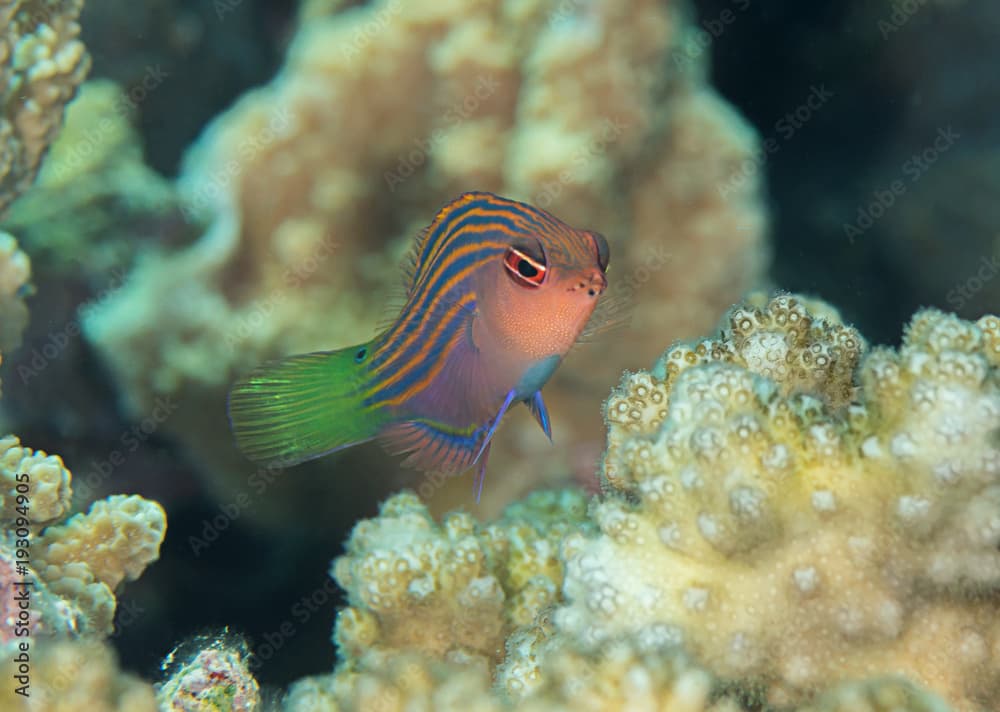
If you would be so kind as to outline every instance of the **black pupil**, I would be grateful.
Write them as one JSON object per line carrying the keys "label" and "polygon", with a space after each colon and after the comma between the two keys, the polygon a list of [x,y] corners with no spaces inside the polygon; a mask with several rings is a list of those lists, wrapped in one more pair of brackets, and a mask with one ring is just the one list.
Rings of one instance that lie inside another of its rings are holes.
{"label": "black pupil", "polygon": [[367,354],[367,348],[362,348],[357,351],[355,357],[355,361],[360,362],[364,360]]}
{"label": "black pupil", "polygon": [[525,259],[521,258],[518,262],[517,268],[520,275],[526,278],[533,278],[538,275],[538,271],[535,266]]}

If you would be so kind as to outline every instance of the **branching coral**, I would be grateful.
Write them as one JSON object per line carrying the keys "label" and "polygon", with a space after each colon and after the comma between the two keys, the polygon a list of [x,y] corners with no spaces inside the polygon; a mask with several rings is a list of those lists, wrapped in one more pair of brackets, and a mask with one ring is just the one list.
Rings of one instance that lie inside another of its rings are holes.
{"label": "branching coral", "polygon": [[17,241],[7,233],[0,231],[0,350],[11,350],[20,345],[22,331],[28,322],[28,311],[23,299],[30,290],[29,282],[31,274],[30,260],[24,252],[19,249]]}
{"label": "branching coral", "polygon": [[[604,231],[613,242],[613,285],[634,299],[635,338],[610,339],[581,351],[547,391],[560,449],[551,448],[535,431],[523,438],[515,422],[493,447],[493,460],[509,476],[492,482],[486,496],[502,503],[549,471],[569,472],[569,452],[597,461],[602,426],[595,407],[623,368],[655,357],[648,332],[685,336],[701,331],[758,276],[767,257],[762,245],[765,223],[757,172],[737,177],[756,146],[755,133],[704,84],[701,60],[671,61],[693,32],[680,8],[650,0],[561,3],[556,0],[463,0],[443,5],[382,0],[338,9],[330,18],[312,17],[293,40],[283,72],[268,86],[248,94],[215,122],[189,156],[180,184],[189,212],[211,224],[192,248],[142,261],[129,285],[85,323],[86,333],[116,373],[129,406],[141,413],[160,394],[178,394],[187,411],[165,427],[193,446],[214,477],[245,481],[247,468],[226,443],[225,392],[236,373],[270,357],[358,342],[371,335],[399,278],[395,263],[438,207],[467,189],[489,189],[533,202],[573,224]],[[301,518],[307,508],[299,485],[281,481],[255,509],[260,517],[287,501]],[[530,453],[529,464],[514,465],[510,452]],[[468,501],[468,484],[459,482],[461,501]]]}
{"label": "branching coral", "polygon": [[617,710],[632,712],[667,710],[671,712],[743,712],[733,700],[710,701],[712,678],[677,654],[659,656],[639,653],[625,640],[598,654],[587,654],[567,648],[556,650],[546,660],[543,674],[546,684],[532,698],[515,703],[491,689],[489,677],[482,668],[454,662],[443,662],[412,654],[402,654],[376,664],[369,657],[360,659],[357,672],[341,671],[329,677],[305,679],[292,687],[284,708],[288,712],[328,712],[354,710],[397,712],[412,709],[428,709],[444,712],[611,712]]}
{"label": "branching coral", "polygon": [[399,655],[374,663],[361,662],[358,672],[342,672],[333,675],[307,678],[293,684],[282,709],[286,712],[343,712],[347,710],[369,710],[380,712],[404,712],[411,709],[426,709],[438,712],[501,712],[506,708],[489,693],[489,677],[483,670],[458,663],[443,662],[411,653]]}
{"label": "branching coral", "polygon": [[[930,309],[914,316],[899,350],[873,349],[826,304],[783,295],[769,301],[758,296],[730,311],[718,338],[671,347],[651,371],[626,374],[606,406],[610,442],[604,464],[605,493],[583,514],[582,500],[546,493],[486,528],[460,513],[436,526],[411,494],[390,499],[379,518],[360,524],[334,571],[350,597],[335,631],[343,661],[332,676],[301,681],[290,693],[288,709],[404,709],[408,702],[446,709],[457,696],[473,709],[564,710],[648,709],[741,711],[766,705],[812,712],[987,710],[1000,691],[1000,627],[995,616],[1000,584],[1000,518],[996,504],[1000,468],[1000,319],[989,315],[972,324]],[[524,580],[534,580],[539,602],[512,616]],[[490,592],[470,604],[462,598],[475,589]]]}
{"label": "branching coral", "polygon": [[[441,525],[434,524],[426,509],[412,494],[402,493],[387,500],[378,518],[359,523],[333,573],[347,592],[350,606],[339,614],[335,636],[344,664],[331,676],[305,679],[292,687],[284,709],[296,712],[335,710],[405,710],[419,704],[431,709],[494,712],[513,709],[511,697],[491,691],[493,664],[519,646],[526,652],[541,650],[549,632],[534,624],[559,600],[563,573],[561,542],[570,533],[592,532],[580,492],[536,493],[523,502],[511,506],[499,521],[484,527],[464,513],[449,514]],[[542,662],[506,667],[499,682],[513,694],[527,690],[522,675],[545,684],[515,709],[537,712],[668,708],[677,712],[707,710],[712,677],[688,664],[675,651],[659,657],[640,654],[627,640],[598,655],[555,645]],[[718,712],[738,708],[719,705]]]}
{"label": "branching coral", "polygon": [[47,149],[58,133],[62,123],[64,106],[70,101],[89,70],[90,59],[82,43],[78,41],[79,27],[77,22],[84,0],[0,0],[0,216],[18,195],[31,185]]}
{"label": "branching coral", "polygon": [[[51,712],[87,709],[102,712],[152,712],[156,709],[151,686],[119,672],[114,656],[101,639],[110,633],[116,606],[115,591],[123,581],[135,579],[157,556],[165,531],[165,516],[158,504],[135,496],[115,496],[94,503],[88,513],[74,515],[65,521],[71,506],[71,475],[59,457],[23,447],[15,436],[0,437],[0,525],[5,533],[0,539],[0,674],[10,682],[16,674],[26,675],[19,666],[28,664],[30,686],[30,698],[16,696],[10,683],[0,696],[1,708]],[[30,664],[15,660],[28,645]],[[22,608],[25,588],[28,592],[27,609]]]}
{"label": "branching coral", "polygon": [[562,581],[562,566],[558,558],[559,543],[568,532],[586,529],[582,495],[567,493],[538,493],[508,511],[503,518],[490,526],[480,526],[467,513],[452,513],[438,526],[414,494],[404,493],[387,500],[379,518],[358,523],[348,543],[346,555],[336,561],[332,573],[348,594],[349,607],[340,612],[335,639],[345,659],[359,658],[365,651],[410,650],[443,659],[479,660],[486,669],[502,656],[505,636],[516,626],[531,623],[542,609],[556,601]]}
{"label": "branching coral", "polygon": [[31,503],[27,510],[27,518],[33,528],[37,529],[67,516],[71,503],[70,474],[59,457],[22,447],[18,438],[10,435],[0,438],[0,520],[9,523],[17,519],[18,494],[24,494]]}
{"label": "branching coral", "polygon": [[904,680],[889,678],[841,685],[823,696],[817,703],[804,708],[801,712],[948,712],[948,706],[938,698],[919,689]]}
{"label": "branching coral", "polygon": [[131,581],[138,577],[148,564],[157,559],[166,528],[165,514],[157,503],[135,496],[116,495],[94,503],[86,514],[77,514],[62,525],[47,528],[36,542],[35,564],[39,574],[55,593],[76,604],[87,617],[89,630],[98,633],[110,632],[115,606],[114,591],[124,581]]}
{"label": "branching coral", "polygon": [[[16,532],[22,526],[32,535],[28,544],[32,569],[37,573],[42,599],[53,596],[60,598],[58,624],[49,621],[46,632],[75,632],[104,635],[110,632],[116,604],[114,593],[121,583],[136,579],[150,562],[157,560],[166,527],[165,514],[157,503],[135,496],[114,496],[94,503],[88,512],[77,514],[62,523],[55,523],[68,516],[71,497],[71,475],[58,457],[22,447],[16,437],[0,438],[0,482],[3,488],[0,515],[5,531]],[[0,557],[14,561],[14,539],[9,538],[0,543]]]}
{"label": "branching coral", "polygon": [[133,103],[116,84],[105,79],[85,82],[74,101],[67,107],[64,127],[53,144],[32,189],[12,205],[4,219],[6,229],[18,235],[21,242],[49,272],[63,273],[69,268],[102,286],[112,269],[124,271],[144,238],[172,239],[181,219],[171,184],[144,165],[140,140],[131,123]]}
{"label": "branching coral", "polygon": [[55,594],[43,583],[36,582],[30,589],[28,609],[23,609],[20,602],[24,600],[24,559],[18,559],[9,546],[0,542],[0,614],[0,656],[5,658],[16,653],[19,644],[26,634],[37,638],[63,636],[77,632],[80,626],[78,609]]}
{"label": "branching coral", "polygon": [[7,682],[0,698],[3,711],[45,712],[158,712],[152,686],[120,670],[114,653],[108,645],[95,639],[79,640],[48,640],[37,642],[31,656],[29,697],[14,696],[10,683],[17,672],[17,665],[12,661],[13,655],[4,655],[0,660],[0,673]]}
{"label": "branching coral", "polygon": [[845,378],[859,355],[862,339],[829,316],[818,320],[795,298],[781,296],[762,308],[736,308],[721,339],[670,349],[650,373],[627,374],[607,405],[609,448],[605,464],[608,487],[629,493],[631,501],[608,496],[593,511],[603,535],[582,545],[568,566],[565,593],[570,603],[556,614],[559,630],[590,645],[623,632],[643,633],[659,643],[678,642],[724,678],[761,680],[771,702],[796,700],[830,681],[882,672],[903,672],[964,709],[975,709],[1000,693],[1000,629],[995,614],[1000,577],[999,516],[1000,318],[985,317],[974,324],[934,311],[922,311],[911,321],[901,350],[875,349],[862,362],[856,403],[846,404]]}
{"label": "branching coral", "polygon": [[353,606],[340,612],[337,641],[347,656],[357,656],[378,644],[391,648],[414,649],[434,656],[457,655],[476,655],[492,660],[502,647],[504,594],[496,578],[487,567],[486,556],[476,535],[474,518],[466,514],[451,514],[439,529],[416,498],[402,494],[387,501],[380,518],[358,524],[348,544],[348,555],[335,562],[334,576],[349,593]]}

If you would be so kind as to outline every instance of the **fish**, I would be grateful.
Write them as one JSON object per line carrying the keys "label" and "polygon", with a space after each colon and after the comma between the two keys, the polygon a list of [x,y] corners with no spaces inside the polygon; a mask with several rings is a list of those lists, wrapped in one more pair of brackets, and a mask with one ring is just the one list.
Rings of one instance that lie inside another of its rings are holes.
{"label": "fish", "polygon": [[583,332],[608,284],[609,245],[601,233],[573,228],[544,210],[487,192],[466,192],[444,206],[417,238],[409,260],[405,301],[397,317],[370,341],[346,348],[291,356],[261,365],[234,383],[229,395],[228,414],[238,448],[251,460],[271,466],[291,466],[375,439],[392,454],[405,454],[404,466],[428,472],[459,474],[478,465],[474,486],[476,502],[480,499],[492,437],[511,406],[524,403],[551,442],[551,420],[540,391]]}

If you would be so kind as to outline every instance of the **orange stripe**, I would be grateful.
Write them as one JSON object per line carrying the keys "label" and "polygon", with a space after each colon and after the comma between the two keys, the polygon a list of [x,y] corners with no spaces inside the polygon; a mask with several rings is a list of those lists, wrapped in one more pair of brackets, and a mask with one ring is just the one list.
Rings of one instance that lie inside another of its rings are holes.
{"label": "orange stripe", "polygon": [[[434,331],[417,354],[410,360],[406,366],[395,373],[386,381],[379,383],[376,389],[367,394],[367,398],[401,380],[428,356],[430,349],[437,341],[450,318],[463,309],[469,302],[474,301],[475,296],[472,292],[468,292],[452,305],[451,309],[442,316]],[[423,387],[428,381],[426,377],[402,393],[389,400],[375,400],[372,404],[383,405],[396,405],[408,399],[414,391],[415,386]],[[443,353],[431,371],[435,375],[440,372],[445,360]]]}
{"label": "orange stripe", "polygon": [[[378,382],[374,390],[369,393],[373,394],[378,390],[388,387],[405,377],[408,372],[426,356],[428,351],[434,346],[443,329],[447,320],[443,316],[435,326],[434,330],[417,353],[409,361],[410,366],[405,365],[385,381]],[[413,343],[417,339],[425,335],[420,329],[416,329],[408,335],[403,343],[393,349],[393,355],[375,370],[376,376],[398,360],[400,354],[404,353]],[[469,273],[478,269],[491,260],[496,258],[493,254],[469,265],[463,270],[455,274],[442,289],[442,293],[447,294],[450,289],[467,277]],[[467,304],[469,300],[476,297],[471,291],[462,296],[455,304]],[[450,316],[454,314],[453,309],[445,313]]]}
{"label": "orange stripe", "polygon": [[[430,274],[433,263],[455,235],[450,227],[447,232],[442,232],[435,242],[429,245],[430,249],[424,264],[427,266],[414,277],[414,290],[422,284],[423,278]],[[523,230],[528,229],[520,215],[511,214],[498,209],[488,210],[481,208],[472,208],[462,215],[457,222],[464,220],[467,216],[491,218],[495,217],[506,218]],[[478,232],[498,228],[506,232],[508,228],[505,224],[491,223],[483,226],[469,227],[464,228],[462,232]],[[449,218],[454,211],[450,211]],[[432,224],[431,229],[435,229]]]}
{"label": "orange stripe", "polygon": [[[432,295],[432,289],[421,290],[417,300],[405,306],[403,316],[392,329],[385,343],[377,352],[381,356],[387,349],[393,352],[386,360],[372,371],[379,374],[386,367],[398,359],[401,354],[412,345],[412,341],[420,329],[415,329],[406,337],[402,343],[395,341],[396,334],[406,333],[406,327],[417,321],[427,318],[424,312],[427,303],[435,294],[445,294],[461,279],[465,278],[469,271],[469,267],[455,275]],[[435,273],[439,274],[446,270],[448,265],[455,260],[486,247],[506,247],[505,243],[477,243],[458,248],[450,257],[449,261],[440,267]],[[483,261],[477,261],[472,266],[478,266]]]}
{"label": "orange stripe", "polygon": [[[383,347],[379,348],[375,355],[379,355],[389,349],[394,353],[372,371],[377,374],[393,363],[410,347],[421,330],[415,329],[400,343],[395,341],[395,335],[406,331],[405,327],[426,317],[425,313],[426,303],[435,295],[448,293],[454,286],[467,277],[471,270],[475,269],[496,256],[493,255],[473,263],[454,275],[432,295],[432,289],[422,290],[417,300],[404,308],[404,314],[391,331]],[[447,269],[448,264],[466,255],[488,247],[505,248],[508,244],[500,242],[479,242],[459,247],[449,257],[448,262],[444,263],[434,274],[439,274]]]}
{"label": "orange stripe", "polygon": [[[469,252],[470,248],[474,249],[483,246],[506,247],[508,243],[494,242],[481,242],[464,246],[456,249],[454,253],[448,256],[449,260],[436,269],[434,263],[440,255],[457,236],[449,233],[449,239],[441,241],[441,247],[433,254],[429,255],[426,266],[416,278],[414,284],[415,293],[427,281],[444,269],[451,260]],[[472,227],[465,227],[460,235],[475,234],[495,230],[508,231],[507,226],[501,223],[489,223],[485,225]]]}
{"label": "orange stripe", "polygon": [[[494,198],[488,198],[484,196],[479,196],[475,199],[488,200],[494,206],[503,206],[504,210],[499,207],[488,208],[490,206],[471,208],[461,216],[460,220],[467,216],[478,217],[506,217],[523,229],[525,227],[523,221],[519,222],[522,216],[517,213],[523,211],[523,207],[509,201],[501,201]],[[441,234],[428,256],[428,262],[436,256],[436,252],[452,233],[448,231]],[[437,222],[442,222],[451,217],[455,210],[450,210],[447,218]],[[461,202],[456,208],[464,206],[467,202]],[[517,212],[507,212],[511,208],[516,208]]]}

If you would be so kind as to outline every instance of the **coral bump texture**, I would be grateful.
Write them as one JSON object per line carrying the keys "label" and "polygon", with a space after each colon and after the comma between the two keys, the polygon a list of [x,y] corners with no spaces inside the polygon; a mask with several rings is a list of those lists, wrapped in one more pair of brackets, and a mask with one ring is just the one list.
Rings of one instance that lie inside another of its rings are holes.
{"label": "coral bump texture", "polygon": [[625,374],[605,406],[609,444],[603,461],[603,493],[587,504],[580,493],[537,493],[489,526],[456,512],[437,524],[411,492],[388,499],[377,518],[359,523],[332,573],[348,594],[334,633],[342,660],[332,675],[307,678],[291,687],[287,710],[413,709],[470,710],[740,712],[770,708],[806,711],[980,712],[1000,694],[1000,627],[996,614],[1000,584],[1000,449],[1000,318],[988,315],[973,323],[930,309],[914,315],[899,350],[870,347],[824,303],[789,295],[752,297],[729,312],[717,337],[670,347],[651,370]]}
{"label": "coral bump texture", "polygon": [[[564,592],[570,603],[555,614],[559,630],[588,646],[630,632],[654,647],[678,643],[723,678],[761,681],[771,704],[796,703],[825,684],[878,672],[902,673],[942,695],[960,709],[978,709],[1000,694],[1000,624],[996,615],[1000,570],[1000,441],[1000,319],[990,315],[973,323],[930,309],[914,315],[898,351],[878,347],[863,356],[864,340],[826,307],[784,295],[759,306],[748,305],[733,309],[719,339],[670,348],[650,372],[627,373],[606,406],[610,442],[604,464],[605,486],[629,497],[608,496],[592,510],[603,534],[581,546],[568,565]],[[850,377],[860,358],[856,387]]]}
{"label": "coral bump texture", "polygon": [[77,39],[80,29],[77,19],[83,6],[83,0],[0,0],[0,217],[12,201],[32,183],[47,149],[62,127],[64,106],[70,101],[89,70],[90,59],[82,43]]}

